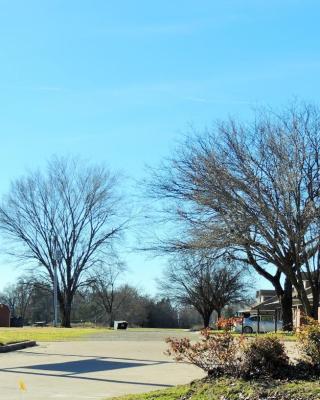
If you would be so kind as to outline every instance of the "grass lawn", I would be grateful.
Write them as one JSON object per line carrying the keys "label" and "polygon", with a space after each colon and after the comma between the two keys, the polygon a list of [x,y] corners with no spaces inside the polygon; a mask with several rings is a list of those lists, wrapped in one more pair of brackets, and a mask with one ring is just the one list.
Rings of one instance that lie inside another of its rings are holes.
{"label": "grass lawn", "polygon": [[191,384],[143,394],[129,395],[117,398],[117,400],[211,400],[265,400],[269,399],[276,400],[313,400],[320,399],[320,382],[298,381],[287,382],[285,381],[272,381],[264,380],[251,382],[238,379],[219,378],[211,381],[197,381]]}
{"label": "grass lawn", "polygon": [[[57,341],[70,341],[80,339],[90,335],[114,332],[109,328],[79,327],[75,327],[71,329],[65,328],[43,327],[45,328],[37,327],[25,327],[23,328],[0,328],[0,345],[27,340],[34,340],[38,342]],[[183,333],[184,329],[171,329],[149,328],[129,328],[128,331],[139,332],[168,332],[168,336],[174,336],[175,333]],[[292,341],[296,340],[296,334],[278,333],[279,339],[286,341]],[[253,337],[257,334],[247,334],[246,337]],[[213,334],[217,332],[221,333],[221,331],[212,331]],[[258,336],[269,335],[267,334],[261,334]]]}
{"label": "grass lawn", "polygon": [[167,332],[165,331],[172,332],[188,332],[188,330],[187,329],[177,328],[128,328],[128,331],[139,332]]}
{"label": "grass lawn", "polygon": [[[297,340],[297,336],[295,333],[291,332],[277,332],[276,334],[274,333],[265,333],[259,334],[259,338],[261,336],[270,336],[270,334],[275,335],[281,340],[284,341],[295,341]],[[255,337],[258,335],[256,334],[245,334],[246,337]]]}
{"label": "grass lawn", "polygon": [[[257,333],[247,334],[242,334],[246,337],[254,337],[258,336],[261,337],[273,335],[276,335],[280,340],[285,341],[296,341],[297,339],[297,335],[293,332],[282,332],[280,331],[276,333],[271,332],[269,333],[263,333],[255,334]],[[224,332],[221,330],[211,330],[210,333],[215,334]],[[235,332],[232,334],[237,335],[241,335],[241,333],[235,333]]]}
{"label": "grass lawn", "polygon": [[98,333],[106,333],[111,331],[110,329],[96,328],[75,328],[67,329],[69,328],[39,327],[36,328],[32,327],[26,327],[24,328],[0,328],[0,345],[22,341],[27,340],[34,340],[38,342],[55,341],[70,341],[79,339]]}

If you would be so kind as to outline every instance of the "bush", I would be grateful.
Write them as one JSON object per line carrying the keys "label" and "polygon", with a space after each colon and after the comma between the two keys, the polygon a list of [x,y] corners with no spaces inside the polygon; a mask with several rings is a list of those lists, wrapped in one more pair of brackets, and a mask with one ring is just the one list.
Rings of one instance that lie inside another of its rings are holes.
{"label": "bush", "polygon": [[305,359],[294,363],[290,363],[284,345],[276,335],[270,334],[252,339],[248,339],[241,335],[234,335],[227,331],[212,335],[208,329],[201,332],[202,336],[201,340],[192,344],[189,338],[176,339],[171,337],[165,340],[171,346],[166,353],[174,356],[176,361],[186,361],[206,371],[209,377],[216,377],[221,376],[251,379],[268,377],[289,380],[310,380],[319,379],[320,373],[320,325],[315,321],[309,321],[308,325],[303,326],[298,336]]}
{"label": "bush", "polygon": [[298,333],[298,340],[300,349],[305,361],[309,362],[315,366],[320,367],[320,324],[315,320],[310,318],[306,318],[306,322],[300,329]]}
{"label": "bush", "polygon": [[289,364],[289,359],[285,351],[284,345],[274,334],[266,337],[258,337],[251,341],[244,347],[242,365],[242,374],[247,377],[250,376],[256,376],[267,375],[276,376],[281,375]]}
{"label": "bush", "polygon": [[232,317],[228,318],[221,318],[217,321],[216,325],[218,329],[222,329],[226,331],[231,331],[237,323],[241,322],[242,318],[240,317]]}
{"label": "bush", "polygon": [[199,367],[205,371],[211,376],[213,375],[217,376],[222,374],[229,375],[236,375],[240,366],[239,349],[242,345],[243,339],[242,337],[235,337],[229,332],[224,332],[220,334],[211,334],[207,329],[201,332],[202,337],[199,342],[192,344],[189,338],[175,339],[177,338],[169,338],[165,340],[170,345],[170,349],[167,352],[168,355],[174,355],[175,361],[187,361]]}

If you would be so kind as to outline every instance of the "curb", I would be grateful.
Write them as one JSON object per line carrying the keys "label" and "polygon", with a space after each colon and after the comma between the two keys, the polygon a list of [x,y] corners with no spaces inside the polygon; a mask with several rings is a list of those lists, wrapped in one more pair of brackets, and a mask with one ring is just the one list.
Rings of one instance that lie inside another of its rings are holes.
{"label": "curb", "polygon": [[5,353],[13,351],[15,351],[30,347],[36,346],[36,342],[34,341],[26,341],[22,342],[11,344],[0,346],[0,353]]}

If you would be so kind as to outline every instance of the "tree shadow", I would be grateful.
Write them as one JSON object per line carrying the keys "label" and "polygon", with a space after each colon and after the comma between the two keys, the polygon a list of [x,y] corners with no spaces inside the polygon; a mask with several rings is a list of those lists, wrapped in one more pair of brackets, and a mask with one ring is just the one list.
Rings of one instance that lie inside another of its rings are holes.
{"label": "tree shadow", "polygon": [[138,385],[149,387],[157,387],[162,388],[173,387],[173,385],[169,384],[152,383],[152,382],[127,381],[118,379],[109,379],[93,377],[75,375],[71,373],[58,375],[50,372],[46,373],[37,372],[33,371],[21,371],[20,368],[5,368],[0,370],[0,372],[6,373],[10,373],[22,375],[44,376],[44,377],[65,378],[81,380],[87,381],[113,383],[117,384]]}
{"label": "tree shadow", "polygon": [[[96,356],[96,359],[105,360],[111,359],[114,360],[125,360],[129,361],[144,362],[149,364],[147,365],[154,364],[171,364],[174,362],[171,360],[166,361],[164,360],[155,360],[145,359],[117,357],[109,356],[111,357],[101,356]],[[64,353],[51,353],[26,350],[19,350],[19,353],[24,353],[28,355],[31,354],[39,355],[52,356],[71,357],[82,358],[86,358],[95,357],[95,355],[70,354]]]}
{"label": "tree shadow", "polygon": [[154,364],[148,364],[139,362],[115,361],[105,360],[98,358],[94,359],[89,359],[56,363],[35,365],[19,367],[23,369],[28,369],[48,371],[54,371],[72,374],[77,374],[107,371],[115,370],[119,369],[139,367]]}

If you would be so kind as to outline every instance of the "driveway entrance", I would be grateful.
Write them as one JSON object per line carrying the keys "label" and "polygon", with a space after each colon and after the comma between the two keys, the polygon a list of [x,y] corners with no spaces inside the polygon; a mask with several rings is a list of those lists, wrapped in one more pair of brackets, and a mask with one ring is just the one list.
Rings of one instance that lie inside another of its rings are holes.
{"label": "driveway entrance", "polygon": [[99,335],[89,340],[72,342],[41,343],[38,347],[0,355],[0,383],[1,399],[12,400],[19,398],[19,382],[24,381],[27,391],[23,393],[22,399],[38,400],[61,399],[71,400],[90,399],[100,399],[127,394],[161,389],[179,384],[187,383],[203,376],[202,372],[195,367],[185,364],[177,364],[163,354],[166,348],[164,341],[165,336],[186,336],[186,333],[166,332],[132,332],[128,331]]}

